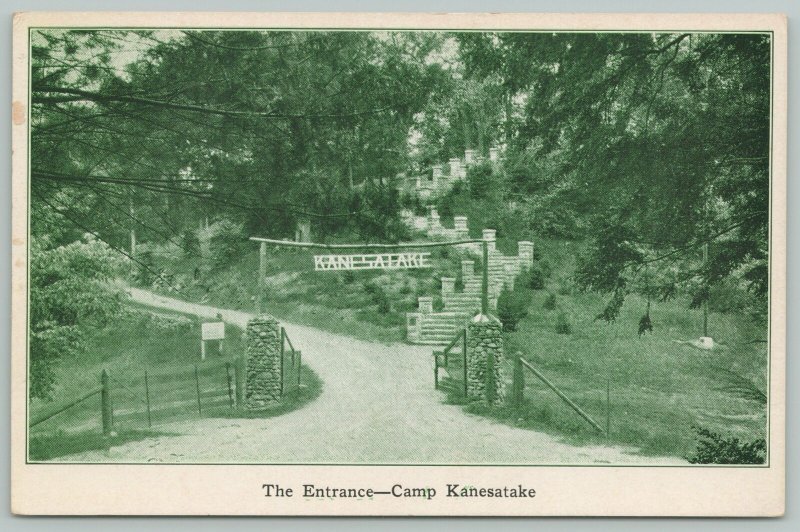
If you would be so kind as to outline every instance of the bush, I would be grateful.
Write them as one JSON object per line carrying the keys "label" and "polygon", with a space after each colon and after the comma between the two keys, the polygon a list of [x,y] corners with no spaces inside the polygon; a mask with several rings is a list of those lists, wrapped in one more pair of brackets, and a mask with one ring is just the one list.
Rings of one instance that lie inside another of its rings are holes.
{"label": "bush", "polygon": [[528,300],[527,295],[523,290],[515,291],[511,291],[505,286],[498,297],[497,308],[497,313],[505,331],[515,331],[519,322],[528,315]]}
{"label": "bush", "polygon": [[545,299],[543,303],[543,309],[548,310],[555,310],[557,305],[557,296],[553,293],[549,293]]}
{"label": "bush", "polygon": [[727,438],[703,428],[692,427],[697,436],[697,443],[695,454],[687,459],[691,464],[764,464],[766,457],[766,442],[764,438],[758,438],[750,442],[742,442],[736,437]]}
{"label": "bush", "polygon": [[381,289],[373,295],[373,300],[377,305],[377,309],[380,314],[388,314],[391,310],[391,304],[388,296],[385,291]]}
{"label": "bush", "polygon": [[470,194],[475,199],[479,199],[487,197],[492,188],[493,182],[493,172],[491,163],[485,162],[480,164],[469,167],[467,174],[467,178],[469,185]]}
{"label": "bush", "polygon": [[197,233],[193,230],[185,230],[181,237],[181,246],[185,255],[191,257],[200,255],[200,242]]}
{"label": "bush", "polygon": [[345,270],[342,274],[342,282],[345,284],[352,284],[355,280],[355,275],[353,271],[351,270]]}
{"label": "bush", "polygon": [[224,219],[211,225],[211,236],[209,240],[211,258],[215,267],[223,266],[228,264],[241,255],[244,251],[247,241],[244,235],[243,225]]}
{"label": "bush", "polygon": [[529,288],[535,290],[539,290],[545,288],[546,276],[545,272],[538,264],[534,264],[527,272],[527,284]]}
{"label": "bush", "polygon": [[558,314],[556,320],[555,331],[559,334],[564,334],[568,335],[572,333],[572,328],[566,313],[562,312]]}
{"label": "bush", "polygon": [[366,293],[375,296],[373,295],[382,290],[380,286],[379,286],[371,280],[368,280],[363,283],[363,288]]}

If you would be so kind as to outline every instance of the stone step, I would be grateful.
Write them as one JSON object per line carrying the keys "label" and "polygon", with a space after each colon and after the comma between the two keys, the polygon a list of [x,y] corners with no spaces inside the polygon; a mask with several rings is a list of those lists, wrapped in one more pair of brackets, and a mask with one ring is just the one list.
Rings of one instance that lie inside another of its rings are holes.
{"label": "stone step", "polygon": [[463,292],[455,292],[444,295],[444,299],[474,299],[477,297],[475,293]]}
{"label": "stone step", "polygon": [[455,331],[465,325],[465,323],[461,321],[457,322],[449,323],[424,324],[419,328],[423,332],[440,332]]}
{"label": "stone step", "polygon": [[471,299],[473,300],[453,301],[445,301],[444,307],[447,311],[456,312],[463,312],[464,309],[468,309],[472,308],[476,305],[480,306],[481,302],[480,299]]}

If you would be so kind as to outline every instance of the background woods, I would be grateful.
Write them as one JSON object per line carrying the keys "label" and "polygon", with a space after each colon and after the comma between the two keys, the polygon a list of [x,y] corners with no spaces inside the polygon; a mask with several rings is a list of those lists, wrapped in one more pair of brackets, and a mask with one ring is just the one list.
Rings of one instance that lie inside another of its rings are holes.
{"label": "background woods", "polygon": [[[402,208],[422,210],[426,205],[402,192],[405,178],[431,178],[433,166],[470,150],[485,158],[494,146],[504,153],[500,165],[476,164],[464,181],[433,201],[444,218],[467,213],[471,223],[497,228],[499,243],[550,239],[571,244],[570,254],[551,256],[529,288],[543,289],[543,269],[568,270],[562,297],[575,288],[604,294],[592,312],[607,322],[620,318],[625,298],[633,294],[648,319],[639,321],[639,334],[659,326],[650,316],[651,303],[677,298],[694,307],[710,304],[718,311],[743,313],[761,327],[765,324],[768,283],[770,37],[758,34],[671,34],[343,32],[49,30],[32,32],[31,229],[31,394],[40,399],[51,394],[55,361],[78,356],[86,332],[109,321],[122,299],[110,281],[130,274],[138,284],[181,291],[190,283],[238,283],[240,278],[214,279],[213,271],[252,271],[245,236],[293,237],[297,222],[308,218],[316,241],[398,241],[413,237],[400,217]],[[389,313],[394,307],[380,283],[371,283],[367,293]],[[412,277],[401,282],[397,293],[414,296],[422,281]],[[344,276],[336,281],[350,293],[353,279]]]}

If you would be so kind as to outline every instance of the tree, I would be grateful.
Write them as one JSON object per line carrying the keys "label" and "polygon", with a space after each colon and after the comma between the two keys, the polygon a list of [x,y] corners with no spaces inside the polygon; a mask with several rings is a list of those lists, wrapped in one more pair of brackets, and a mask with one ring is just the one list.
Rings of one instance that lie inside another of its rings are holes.
{"label": "tree", "polygon": [[[754,34],[470,34],[459,37],[467,71],[474,76],[500,76],[508,100],[518,102],[519,122],[513,122],[512,151],[521,152],[534,146],[540,158],[558,155],[550,186],[559,191],[562,204],[588,220],[584,232],[592,244],[581,262],[578,279],[584,287],[614,294],[602,317],[614,320],[627,292],[656,290],[661,297],[671,297],[680,288],[691,291],[695,305],[702,303],[712,285],[734,274],[766,303],[768,273],[766,265],[768,236],[770,48],[769,36]],[[709,250],[707,261],[701,256],[705,245]]]}
{"label": "tree", "polygon": [[[81,356],[86,334],[91,328],[107,324],[117,315],[122,298],[122,293],[110,283],[120,265],[116,254],[104,243],[88,232],[81,239],[65,245],[53,245],[54,239],[49,235],[32,235],[30,243],[30,336],[29,384],[31,398],[49,399],[55,384],[55,371],[59,363],[64,363]],[[44,219],[41,215],[38,219],[41,226]],[[51,215],[50,219],[55,221],[58,215]]]}

